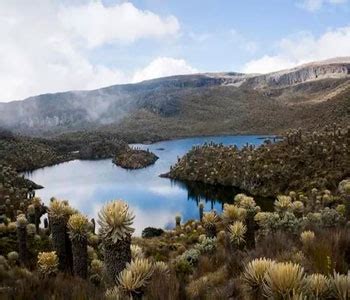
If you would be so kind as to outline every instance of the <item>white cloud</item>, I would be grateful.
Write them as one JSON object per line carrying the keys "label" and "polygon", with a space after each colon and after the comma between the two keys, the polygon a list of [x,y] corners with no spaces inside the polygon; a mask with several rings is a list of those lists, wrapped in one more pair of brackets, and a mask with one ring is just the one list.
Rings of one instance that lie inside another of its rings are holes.
{"label": "white cloud", "polygon": [[133,82],[139,82],[145,80],[162,77],[181,74],[190,74],[199,72],[195,68],[191,67],[186,61],[182,59],[178,59],[167,57],[160,57],[153,60],[149,65],[142,69],[136,71],[133,77]]}
{"label": "white cloud", "polygon": [[118,83],[125,83],[133,77],[127,72],[91,61],[88,46],[100,46],[107,43],[123,42],[131,42],[141,38],[159,38],[168,35],[173,36],[177,31],[179,26],[175,17],[162,17],[148,11],[139,10],[130,3],[125,3],[105,8],[100,1],[88,2],[84,5],[71,8],[71,2],[37,0],[33,1],[19,0],[0,1],[0,84],[1,88],[0,101],[7,101],[20,99],[42,93],[81,89],[91,89]]}
{"label": "white cloud", "polygon": [[350,26],[331,30],[330,30],[318,37],[316,37],[310,33],[301,33],[295,37],[285,38],[278,42],[275,55],[266,55],[258,59],[252,60],[245,64],[243,71],[249,73],[266,73],[292,67],[309,62],[337,57],[348,56],[350,55]]}
{"label": "white cloud", "polygon": [[178,20],[173,16],[162,17],[147,10],[143,11],[136,8],[132,3],[126,2],[110,7],[106,7],[100,2],[90,2],[90,4],[72,7],[64,7],[59,14],[60,18],[67,29],[71,30],[80,37],[84,38],[90,47],[95,47],[107,43],[116,42],[129,43],[141,38],[159,38],[170,35],[176,35],[180,28]]}
{"label": "white cloud", "polygon": [[311,12],[314,12],[320,9],[326,4],[336,5],[343,4],[347,2],[347,0],[304,0],[300,2],[299,1],[298,5],[303,8]]}

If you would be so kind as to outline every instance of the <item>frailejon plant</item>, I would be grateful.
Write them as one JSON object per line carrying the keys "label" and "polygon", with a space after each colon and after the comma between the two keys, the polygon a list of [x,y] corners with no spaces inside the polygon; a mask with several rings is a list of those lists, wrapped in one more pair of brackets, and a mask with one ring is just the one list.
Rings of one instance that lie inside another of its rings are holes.
{"label": "frailejon plant", "polygon": [[315,240],[315,233],[312,231],[303,231],[300,235],[300,239],[304,247],[308,249],[314,242]]}
{"label": "frailejon plant", "polygon": [[271,267],[275,262],[270,259],[263,258],[259,258],[251,261],[245,266],[244,271],[242,277],[244,283],[246,287],[246,291],[252,299],[262,299],[263,295],[263,287],[264,277],[266,273]]}
{"label": "frailejon plant", "polygon": [[104,257],[107,274],[110,282],[114,282],[119,273],[125,268],[126,264],[131,261],[131,236],[134,231],[132,227],[134,216],[130,210],[128,204],[121,200],[117,200],[106,204],[99,213],[99,218],[98,222],[100,226],[99,233],[101,237],[104,249]]}
{"label": "frailejon plant", "polygon": [[275,211],[282,215],[288,211],[290,211],[292,208],[292,204],[291,197],[282,195],[278,196],[276,201],[274,203]]}
{"label": "frailejon plant", "polygon": [[265,295],[269,298],[274,299],[289,299],[294,295],[292,294],[297,294],[303,291],[305,283],[304,278],[304,269],[300,265],[289,262],[285,262],[281,263],[276,263],[271,266],[266,273],[264,277],[264,282],[263,286]]}
{"label": "frailejon plant", "polygon": [[38,255],[38,260],[37,262],[39,271],[44,277],[48,277],[52,276],[56,274],[58,270],[59,261],[55,251],[51,252],[40,252]]}
{"label": "frailejon plant", "polygon": [[69,217],[74,213],[73,209],[65,202],[54,199],[50,204],[49,211],[49,218],[51,226],[52,239],[53,247],[58,257],[59,263],[58,268],[62,271],[66,271],[71,272],[73,263],[71,243],[68,235],[67,228],[67,224]]}
{"label": "frailejon plant", "polygon": [[143,251],[141,247],[137,245],[131,245],[131,255],[132,259],[140,258],[144,258],[144,255]]}
{"label": "frailejon plant", "polygon": [[231,224],[235,221],[244,221],[246,217],[247,213],[246,209],[239,207],[235,205],[229,204],[224,204],[224,208],[222,214],[222,219],[225,224]]}
{"label": "frailejon plant", "polygon": [[28,223],[28,222],[24,214],[20,214],[22,215],[17,216],[17,222],[16,220],[17,229],[18,249],[19,259],[20,263],[24,266],[27,265],[28,259],[27,238],[27,232],[26,227]]}
{"label": "frailejon plant", "polygon": [[84,216],[80,214],[74,214],[69,218],[68,223],[69,235],[72,243],[73,263],[73,274],[82,278],[87,278],[88,264],[87,242],[88,226],[88,219]]}
{"label": "frailejon plant", "polygon": [[238,194],[235,198],[235,203],[241,208],[245,209],[247,213],[245,219],[247,228],[246,237],[246,242],[247,248],[252,249],[250,248],[255,248],[255,239],[256,223],[254,219],[255,215],[259,212],[261,211],[260,207],[256,205],[256,203],[252,197],[249,197],[244,194]]}
{"label": "frailejon plant", "polygon": [[219,220],[218,217],[215,212],[207,212],[209,213],[204,213],[203,220],[203,225],[205,229],[207,237],[212,238],[216,237],[217,229],[217,224]]}
{"label": "frailejon plant", "polygon": [[347,275],[341,274],[334,272],[333,277],[331,280],[331,287],[332,295],[337,299],[342,300],[346,300],[350,298],[350,273],[349,271]]}
{"label": "frailejon plant", "polygon": [[330,287],[330,281],[328,277],[322,274],[312,274],[308,276],[307,276],[305,280],[306,282],[306,291],[309,296],[313,299],[323,299],[327,298],[328,295],[329,297]]}
{"label": "frailejon plant", "polygon": [[244,246],[246,242],[245,240],[245,236],[247,231],[247,227],[241,221],[237,221],[228,227],[228,230],[231,244],[234,248],[235,249],[242,249]]}
{"label": "frailejon plant", "polygon": [[126,268],[118,275],[117,280],[118,285],[120,290],[125,294],[132,297],[134,299],[142,299],[143,294],[144,292],[143,288],[147,285],[154,271],[154,267],[150,261],[146,259],[136,259],[126,265]]}

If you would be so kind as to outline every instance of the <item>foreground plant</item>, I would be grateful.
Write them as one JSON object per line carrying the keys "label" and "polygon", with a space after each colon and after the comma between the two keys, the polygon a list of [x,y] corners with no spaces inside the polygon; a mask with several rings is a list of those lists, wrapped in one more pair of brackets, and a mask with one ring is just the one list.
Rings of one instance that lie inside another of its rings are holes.
{"label": "foreground plant", "polygon": [[89,227],[88,219],[84,216],[80,214],[74,214],[69,218],[68,223],[69,235],[72,243],[73,263],[73,274],[82,278],[87,278],[88,264],[87,239]]}
{"label": "foreground plant", "polygon": [[263,294],[263,287],[264,277],[266,273],[271,267],[275,262],[270,259],[263,258],[259,258],[251,261],[246,265],[243,273],[242,278],[246,286],[247,293],[251,296],[252,299],[257,299],[262,298]]}
{"label": "foreground plant", "polygon": [[341,274],[334,272],[333,277],[331,280],[331,284],[332,292],[333,296],[340,300],[346,300],[350,298],[350,272],[346,275]]}
{"label": "foreground plant", "polygon": [[98,222],[100,226],[99,234],[100,234],[104,248],[104,257],[107,274],[110,281],[113,282],[118,275],[131,260],[131,236],[134,230],[131,226],[133,223],[134,217],[133,213],[129,211],[129,206],[123,200],[117,200],[106,204],[102,209],[100,210]]}
{"label": "foreground plant", "polygon": [[319,274],[313,274],[306,277],[306,288],[308,295],[312,297],[312,299],[323,299],[327,297],[329,293],[330,287],[330,281],[325,275]]}
{"label": "foreground plant", "polygon": [[274,264],[269,268],[264,277],[264,283],[263,287],[266,296],[275,299],[289,299],[295,294],[302,292],[304,285],[304,269],[300,265],[289,262],[285,263],[278,263]]}
{"label": "foreground plant", "polygon": [[143,289],[149,281],[153,273],[154,269],[151,262],[146,259],[136,259],[127,264],[125,269],[121,272],[117,278],[118,285],[120,290],[125,294],[129,296],[133,297],[133,299],[142,299],[143,293],[144,293]]}

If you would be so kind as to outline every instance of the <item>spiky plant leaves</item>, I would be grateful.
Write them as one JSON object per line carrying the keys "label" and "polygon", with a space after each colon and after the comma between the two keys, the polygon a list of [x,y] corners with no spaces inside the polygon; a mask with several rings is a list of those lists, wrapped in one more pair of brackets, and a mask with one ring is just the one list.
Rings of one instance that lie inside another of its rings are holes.
{"label": "spiky plant leaves", "polygon": [[305,247],[309,247],[315,240],[315,233],[312,231],[303,231],[300,235],[300,239],[302,243]]}
{"label": "spiky plant leaves", "polygon": [[237,247],[240,248],[245,244],[245,235],[247,231],[247,227],[240,221],[237,221],[228,227],[228,229],[231,243]]}
{"label": "spiky plant leaves", "polygon": [[88,219],[84,216],[78,213],[71,215],[69,219],[67,224],[68,226],[70,238],[73,240],[77,239],[78,240],[85,237],[86,239],[88,232],[89,228],[89,224]]}
{"label": "spiky plant leaves", "polygon": [[143,290],[142,290],[148,283],[154,271],[152,264],[149,260],[145,259],[136,259],[131,262],[127,264],[125,269],[118,275],[117,280],[119,287],[119,289],[126,293],[126,294],[134,296],[142,294]]}
{"label": "spiky plant leaves", "polygon": [[203,220],[203,225],[205,229],[207,237],[212,238],[216,237],[216,233],[217,229],[216,227],[219,220],[219,219],[215,212],[207,212],[209,213],[204,213]]}
{"label": "spiky plant leaves", "polygon": [[168,265],[164,262],[160,261],[158,261],[154,263],[154,272],[156,272],[164,276],[169,276],[170,274],[170,269]]}
{"label": "spiky plant leaves", "polygon": [[263,286],[264,278],[266,273],[271,267],[275,262],[270,259],[263,258],[259,258],[251,261],[246,265],[242,275],[242,279],[245,284],[248,295],[249,293],[254,299],[262,298],[263,294]]}
{"label": "spiky plant leaves", "polygon": [[305,285],[304,276],[304,269],[300,265],[289,262],[284,263],[277,263],[272,265],[266,273],[264,277],[264,283],[263,287],[265,295],[274,299],[287,299],[293,296],[294,293],[299,293],[303,291]]}
{"label": "spiky plant leaves", "polygon": [[141,247],[137,245],[131,245],[131,255],[133,260],[137,258],[144,258],[144,255],[143,251]]}
{"label": "spiky plant leaves", "polygon": [[346,300],[350,298],[350,273],[349,271],[347,275],[341,274],[334,272],[333,277],[331,280],[331,287],[333,296],[340,300]]}
{"label": "spiky plant leaves", "polygon": [[121,200],[116,200],[105,205],[98,214],[99,218],[98,222],[100,226],[100,234],[104,241],[110,241],[111,243],[115,243],[119,240],[125,239],[135,231],[131,226],[135,217],[129,209],[128,204]]}
{"label": "spiky plant leaves", "polygon": [[312,299],[322,299],[326,298],[329,294],[330,290],[330,282],[329,278],[322,274],[312,274],[308,276],[307,276],[305,280],[306,282],[306,290],[308,295],[312,297]]}
{"label": "spiky plant leaves", "polygon": [[43,276],[48,277],[53,275],[57,273],[58,269],[58,263],[59,265],[58,257],[55,251],[51,252],[40,252],[38,255],[38,260],[37,262],[39,271],[40,271]]}
{"label": "spiky plant leaves", "polygon": [[244,221],[245,217],[246,219],[247,212],[245,208],[242,208],[235,205],[228,204],[224,204],[224,209],[222,214],[222,218],[225,223],[229,224],[235,221]]}
{"label": "spiky plant leaves", "polygon": [[100,235],[103,242],[105,263],[107,275],[111,284],[119,274],[131,260],[131,234],[135,231],[131,226],[133,222],[134,216],[129,210],[129,208],[127,204],[121,200],[116,200],[105,205],[101,210],[99,214]]}
{"label": "spiky plant leaves", "polygon": [[292,204],[291,197],[282,195],[278,196],[277,195],[277,199],[274,203],[275,211],[281,214],[285,213],[286,212],[291,210],[292,206]]}

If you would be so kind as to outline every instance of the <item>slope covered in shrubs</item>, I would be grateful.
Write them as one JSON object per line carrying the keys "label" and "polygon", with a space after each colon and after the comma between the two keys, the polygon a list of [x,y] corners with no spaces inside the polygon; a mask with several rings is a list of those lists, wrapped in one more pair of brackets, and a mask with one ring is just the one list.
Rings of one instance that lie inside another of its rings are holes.
{"label": "slope covered in shrubs", "polygon": [[186,181],[193,181],[237,187],[254,195],[273,196],[293,190],[305,191],[314,188],[328,189],[334,191],[339,181],[350,175],[350,128],[344,129],[335,125],[331,128],[326,128],[323,132],[303,133],[299,130],[287,133],[282,140],[274,144],[269,141],[257,148],[248,144],[240,150],[235,146],[225,146],[212,143],[194,147],[171,168],[167,176],[171,178]]}

